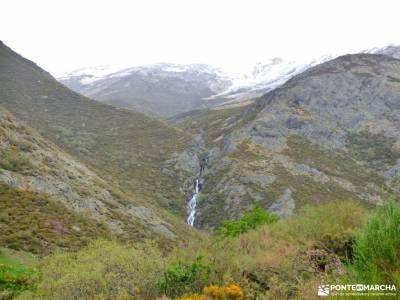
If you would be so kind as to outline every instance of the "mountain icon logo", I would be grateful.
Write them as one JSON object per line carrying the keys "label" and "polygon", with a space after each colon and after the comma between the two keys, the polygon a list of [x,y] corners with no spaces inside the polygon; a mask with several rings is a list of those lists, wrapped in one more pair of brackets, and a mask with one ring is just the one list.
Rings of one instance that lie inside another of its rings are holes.
{"label": "mountain icon logo", "polygon": [[318,288],[318,290],[317,295],[319,296],[326,297],[324,296],[329,296],[330,291],[329,286],[330,285],[320,285]]}

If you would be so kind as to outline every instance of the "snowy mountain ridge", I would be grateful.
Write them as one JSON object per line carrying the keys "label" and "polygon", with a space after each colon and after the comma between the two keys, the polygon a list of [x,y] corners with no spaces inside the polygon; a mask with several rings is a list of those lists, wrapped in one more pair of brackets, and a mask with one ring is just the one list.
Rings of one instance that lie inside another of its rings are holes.
{"label": "snowy mountain ridge", "polygon": [[209,83],[212,90],[216,90],[216,94],[205,99],[215,99],[219,97],[227,97],[231,99],[248,91],[262,91],[265,89],[269,90],[282,84],[295,75],[302,72],[308,68],[333,58],[332,56],[323,56],[310,62],[300,63],[293,61],[287,61],[281,58],[273,58],[265,62],[257,62],[248,72],[237,73],[208,65],[204,64],[183,64],[161,63],[152,64],[127,68],[118,67],[110,65],[103,65],[92,67],[81,68],[67,73],[63,76],[57,79],[64,83],[71,80],[78,81],[80,85],[87,86],[99,81],[103,81],[109,79],[121,78],[135,74],[139,74],[143,76],[166,76],[171,77],[184,76],[188,73],[195,74],[208,74],[217,80],[221,80],[230,82],[230,84],[225,85],[225,89],[221,91],[219,88],[215,88],[212,79]]}
{"label": "snowy mountain ridge", "polygon": [[[97,100],[116,106],[140,111],[152,115],[167,117],[194,109],[201,109],[232,105],[245,105],[265,93],[282,85],[294,76],[303,72],[310,68],[333,59],[339,55],[323,55],[314,59],[300,61],[288,60],[277,57],[255,64],[245,71],[235,72],[205,64],[190,64],[158,63],[126,68],[108,65],[77,69],[57,79],[71,89]],[[393,45],[389,45],[385,47],[366,50],[361,53],[385,54],[395,58],[400,58],[400,47]]]}

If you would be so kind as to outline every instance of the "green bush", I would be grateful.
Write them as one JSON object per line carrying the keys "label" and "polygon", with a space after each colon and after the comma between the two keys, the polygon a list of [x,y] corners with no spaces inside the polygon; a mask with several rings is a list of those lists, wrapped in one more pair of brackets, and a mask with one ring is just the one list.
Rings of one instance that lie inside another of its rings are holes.
{"label": "green bush", "polygon": [[160,292],[173,299],[186,293],[200,292],[205,285],[209,282],[212,269],[211,264],[205,262],[203,256],[200,255],[195,258],[193,262],[187,263],[180,262],[171,264],[164,272],[164,277],[157,282],[157,287]]}
{"label": "green bush", "polygon": [[56,253],[43,259],[40,269],[43,277],[37,288],[38,297],[61,300],[80,299],[116,299],[125,297],[125,299],[156,299],[158,293],[154,283],[162,276],[164,263],[162,255],[154,244],[146,243],[129,247],[110,241],[99,240],[75,253]]}
{"label": "green bush", "polygon": [[0,168],[2,168],[8,170],[17,172],[28,171],[28,170],[33,168],[33,167],[28,158],[26,158],[23,154],[22,155],[18,149],[14,149],[10,148],[11,149],[0,149]]}
{"label": "green bush", "polygon": [[23,291],[31,288],[31,279],[34,274],[34,271],[18,262],[5,255],[0,252],[0,299],[11,299]]}
{"label": "green bush", "polygon": [[278,216],[274,214],[270,214],[260,207],[255,205],[251,210],[243,215],[241,219],[234,221],[225,220],[222,226],[217,230],[217,235],[224,238],[231,237],[235,237],[252,229],[254,229],[258,226],[262,224],[270,224],[275,222],[279,220]]}
{"label": "green bush", "polygon": [[354,254],[354,263],[351,269],[353,274],[358,281],[370,284],[395,284],[400,287],[400,205],[392,201],[387,201],[368,219],[364,230],[356,236]]}

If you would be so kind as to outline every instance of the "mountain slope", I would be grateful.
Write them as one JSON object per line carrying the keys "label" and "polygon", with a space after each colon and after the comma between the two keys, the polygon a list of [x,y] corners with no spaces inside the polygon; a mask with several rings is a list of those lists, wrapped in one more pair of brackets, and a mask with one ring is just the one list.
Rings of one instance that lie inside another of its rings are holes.
{"label": "mountain slope", "polygon": [[0,103],[17,117],[38,130],[44,137],[48,138],[93,169],[104,179],[112,182],[127,190],[137,198],[154,205],[161,206],[177,214],[185,215],[185,201],[184,196],[180,189],[180,182],[174,169],[168,171],[168,161],[171,155],[183,148],[190,138],[183,132],[169,126],[164,123],[135,112],[115,108],[84,97],[68,89],[59,83],[46,72],[14,52],[3,44],[0,44]]}
{"label": "mountain slope", "polygon": [[50,142],[41,137],[37,132],[18,121],[9,113],[0,107],[0,203],[1,207],[0,220],[1,235],[0,242],[3,246],[18,248],[39,253],[51,251],[56,247],[71,248],[75,249],[85,243],[91,238],[115,236],[125,240],[137,240],[145,238],[164,239],[175,239],[177,236],[172,225],[162,221],[159,215],[147,205],[134,197],[121,192],[114,186],[104,181],[81,163]]}
{"label": "mountain slope", "polygon": [[343,56],[310,69],[294,77],[281,87],[268,93],[246,108],[215,111],[211,114],[195,114],[174,120],[185,129],[204,137],[211,133],[214,137],[204,145],[210,156],[208,165],[201,179],[203,187],[198,205],[197,226],[217,226],[223,218],[237,218],[256,203],[286,218],[304,204],[343,199],[351,199],[370,204],[379,203],[382,189],[399,190],[400,128],[400,61],[383,55],[358,54]]}

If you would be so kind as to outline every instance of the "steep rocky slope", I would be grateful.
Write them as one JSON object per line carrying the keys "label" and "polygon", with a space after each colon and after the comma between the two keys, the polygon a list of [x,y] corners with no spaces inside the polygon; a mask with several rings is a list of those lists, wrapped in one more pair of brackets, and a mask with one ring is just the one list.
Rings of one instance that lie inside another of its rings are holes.
{"label": "steep rocky slope", "polygon": [[159,215],[144,202],[130,195],[122,193],[114,186],[106,182],[81,163],[50,142],[41,137],[37,132],[18,121],[9,113],[0,107],[0,204],[1,208],[0,219],[1,236],[0,241],[1,245],[37,252],[48,252],[56,247],[75,248],[91,238],[96,237],[118,237],[125,240],[135,240],[149,238],[168,240],[177,238],[172,225],[162,220]]}
{"label": "steep rocky slope", "polygon": [[[400,61],[383,55],[358,54],[343,56],[310,69],[290,80],[281,87],[266,94],[249,107],[214,111],[206,113],[198,112],[178,117],[173,120],[187,130],[199,135],[198,139],[204,142],[202,151],[210,154],[209,164],[202,176],[203,189],[198,203],[197,226],[217,226],[223,218],[237,218],[253,204],[257,203],[286,218],[304,204],[339,199],[353,199],[368,204],[379,203],[382,189],[398,189],[400,146]],[[192,153],[194,158],[201,156],[197,153]]]}
{"label": "steep rocky slope", "polygon": [[[84,97],[66,88],[32,62],[25,59],[4,45],[0,43],[0,103],[17,117],[36,129],[46,138],[50,139],[63,149],[78,158],[96,172],[104,179],[112,182],[145,202],[166,209],[182,216],[186,214],[184,195],[180,189],[179,176],[174,169],[169,168],[168,161],[173,154],[182,150],[190,139],[184,132],[155,119],[147,117],[139,113],[113,107]],[[175,216],[167,216],[174,220]]]}

